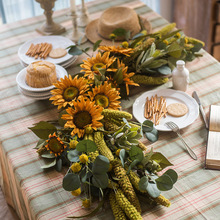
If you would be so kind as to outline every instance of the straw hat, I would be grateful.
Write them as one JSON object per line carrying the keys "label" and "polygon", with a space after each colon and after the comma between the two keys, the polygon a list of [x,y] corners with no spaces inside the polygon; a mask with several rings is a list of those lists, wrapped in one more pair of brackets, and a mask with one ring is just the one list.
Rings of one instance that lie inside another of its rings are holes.
{"label": "straw hat", "polygon": [[[86,30],[86,35],[89,40],[93,43],[94,43],[98,40],[102,40],[101,45],[112,45],[112,40],[109,39],[109,35],[117,28],[122,28],[126,30],[126,31],[130,30],[131,32],[131,36],[135,35],[141,31],[143,26],[143,29],[147,30],[147,33],[150,33],[152,29],[150,23],[144,18],[140,16],[140,22],[138,16],[134,10],[127,7],[111,7],[103,12],[103,14],[97,19],[90,22],[87,26],[85,32]],[[117,38],[115,44],[118,45],[123,41],[124,41],[123,37],[119,37],[121,38]]]}

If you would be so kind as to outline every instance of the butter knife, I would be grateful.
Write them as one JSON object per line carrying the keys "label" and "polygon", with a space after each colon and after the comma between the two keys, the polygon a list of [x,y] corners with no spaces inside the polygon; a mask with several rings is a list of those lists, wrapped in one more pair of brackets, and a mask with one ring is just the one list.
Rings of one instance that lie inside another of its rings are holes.
{"label": "butter knife", "polygon": [[201,102],[195,90],[192,95],[193,98],[195,99],[199,106],[200,111],[202,115],[203,119],[205,123],[205,127],[208,129],[209,126],[208,125],[207,119],[202,105],[201,106]]}

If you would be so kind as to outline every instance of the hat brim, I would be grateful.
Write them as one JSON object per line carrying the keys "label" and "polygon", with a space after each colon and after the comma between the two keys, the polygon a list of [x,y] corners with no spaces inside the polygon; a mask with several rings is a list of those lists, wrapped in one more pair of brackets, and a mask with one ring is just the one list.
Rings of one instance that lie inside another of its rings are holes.
{"label": "hat brim", "polygon": [[[93,43],[98,42],[96,41],[101,40],[103,41],[99,44],[101,45],[108,46],[112,45],[112,40],[108,39],[110,40],[104,38],[98,34],[98,23],[99,19],[98,19],[91,21],[87,26],[85,30],[86,37],[89,38],[87,39]],[[147,32],[148,34],[152,32],[152,28],[150,23],[146,18],[139,16],[144,29],[148,31]],[[121,41],[115,41],[114,44],[116,46],[120,45],[123,42]]]}

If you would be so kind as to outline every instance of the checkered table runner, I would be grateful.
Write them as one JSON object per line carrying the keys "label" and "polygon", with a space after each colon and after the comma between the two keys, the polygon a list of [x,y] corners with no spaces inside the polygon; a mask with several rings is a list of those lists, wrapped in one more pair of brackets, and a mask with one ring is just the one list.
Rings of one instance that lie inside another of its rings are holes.
{"label": "checkered table runner", "polygon": [[[37,141],[37,137],[27,128],[42,120],[52,120],[57,118],[57,110],[48,100],[36,101],[21,95],[18,90],[16,83],[16,75],[22,69],[17,54],[18,48],[26,41],[40,36],[35,30],[46,19],[43,15],[7,25],[0,26],[0,139],[1,143],[0,150],[0,158],[2,175],[1,184],[9,204],[14,207],[21,219],[35,219],[48,220],[62,219],[71,215],[82,215],[87,212],[81,206],[81,199],[73,197],[70,193],[63,190],[62,181],[65,172],[59,173],[53,170],[44,171],[39,167],[45,163],[37,154],[33,148]],[[171,191],[163,193],[172,203],[170,208],[159,206],[154,207],[144,206],[143,219],[211,219],[219,219],[220,209],[220,171],[208,170],[204,169],[207,135],[208,134],[200,115],[193,124],[182,130],[183,135],[198,157],[197,161],[192,160],[182,147],[180,140],[171,132],[159,132],[159,140],[151,145],[146,139],[142,140],[149,148],[153,147],[155,151],[160,151],[174,164],[174,168],[179,175],[179,180]],[[198,93],[208,116],[210,104],[220,104],[220,63],[202,49],[203,56],[186,65],[190,72],[190,85],[187,92],[190,96],[195,89]],[[122,5],[132,8],[139,14],[148,19],[151,23],[154,31],[166,25],[167,21],[154,12],[140,1],[130,0],[100,0],[87,3],[91,19],[98,18],[103,11],[111,6]],[[72,22],[67,15],[68,9],[54,12],[54,21],[64,26],[68,30],[64,37],[71,32]],[[130,112],[134,100],[142,93],[152,88],[144,87],[132,90],[130,101],[123,101],[122,106]],[[108,204],[104,210],[91,219],[114,219]],[[66,70],[71,74],[78,73],[80,69],[75,65],[87,57],[81,55],[75,64]],[[157,88],[170,88],[171,82]],[[84,46],[92,46],[88,41]]]}

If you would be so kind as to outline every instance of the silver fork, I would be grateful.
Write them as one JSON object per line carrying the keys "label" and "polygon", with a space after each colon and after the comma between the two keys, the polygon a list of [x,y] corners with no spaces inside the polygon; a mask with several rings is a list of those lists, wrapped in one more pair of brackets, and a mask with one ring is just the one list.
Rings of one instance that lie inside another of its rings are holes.
{"label": "silver fork", "polygon": [[171,122],[166,122],[165,125],[166,125],[174,131],[178,136],[181,140],[189,154],[194,160],[197,160],[197,156],[196,155],[193,151],[187,144],[184,140],[180,133],[180,129],[179,129],[178,125],[177,125],[173,122],[169,121]]}

